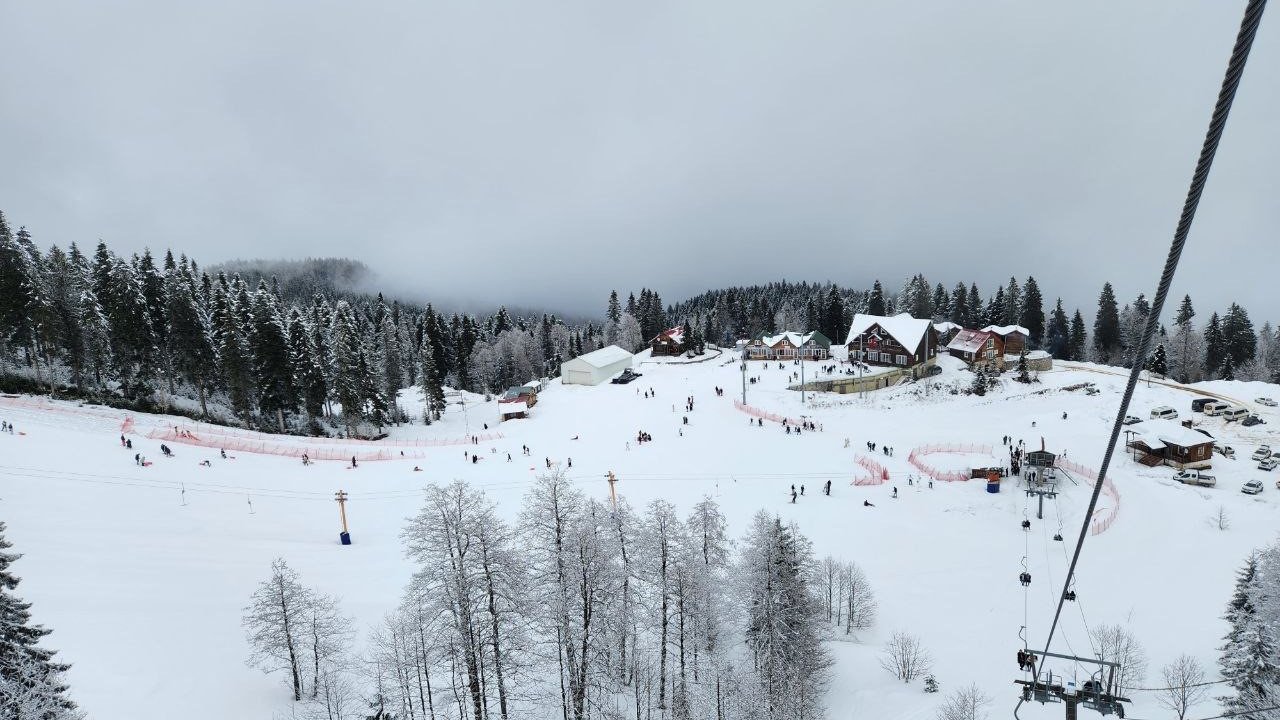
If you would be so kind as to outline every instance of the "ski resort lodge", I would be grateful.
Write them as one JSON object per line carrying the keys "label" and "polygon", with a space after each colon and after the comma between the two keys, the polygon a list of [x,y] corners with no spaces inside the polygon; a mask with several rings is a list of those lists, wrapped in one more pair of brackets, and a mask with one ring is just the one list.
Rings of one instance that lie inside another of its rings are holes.
{"label": "ski resort lodge", "polygon": [[850,359],[860,359],[869,364],[910,368],[935,361],[938,350],[938,334],[930,320],[914,318],[907,313],[890,317],[861,314],[855,315],[846,341]]}
{"label": "ski resort lodge", "polygon": [[608,380],[613,376],[632,366],[633,357],[631,353],[615,345],[610,345],[562,363],[561,368],[562,385],[597,385]]}
{"label": "ski resort lodge", "polygon": [[1125,434],[1130,438],[1125,446],[1132,451],[1134,460],[1144,465],[1153,467],[1162,464],[1181,469],[1201,469],[1210,467],[1214,440],[1210,437],[1173,421],[1155,419],[1131,425]]}
{"label": "ski resort lodge", "polygon": [[805,334],[786,331],[775,335],[760,334],[744,346],[746,359],[771,360],[790,360],[794,359],[821,360],[829,358],[831,341],[822,333],[815,331]]}

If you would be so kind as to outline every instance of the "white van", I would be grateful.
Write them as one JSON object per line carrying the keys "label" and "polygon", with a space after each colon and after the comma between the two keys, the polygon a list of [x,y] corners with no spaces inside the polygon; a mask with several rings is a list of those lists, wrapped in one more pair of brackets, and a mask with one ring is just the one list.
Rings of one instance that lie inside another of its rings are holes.
{"label": "white van", "polygon": [[1220,415],[1225,411],[1231,408],[1231,405],[1225,402],[1218,401],[1204,405],[1203,410],[1204,414],[1208,416],[1216,416]]}
{"label": "white van", "polygon": [[1178,413],[1174,408],[1167,406],[1159,406],[1152,409],[1150,413],[1150,418],[1155,419],[1174,419],[1178,418]]}
{"label": "white van", "polygon": [[1220,414],[1223,419],[1228,422],[1239,421],[1249,416],[1249,413],[1247,409],[1240,407],[1229,407]]}

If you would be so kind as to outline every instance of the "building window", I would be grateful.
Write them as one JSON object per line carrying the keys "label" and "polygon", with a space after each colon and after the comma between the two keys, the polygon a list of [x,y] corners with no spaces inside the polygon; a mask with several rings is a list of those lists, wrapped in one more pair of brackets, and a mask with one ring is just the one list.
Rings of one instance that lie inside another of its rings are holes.
{"label": "building window", "polygon": [[898,365],[905,366],[907,363],[907,356],[903,355],[897,355],[896,360]]}

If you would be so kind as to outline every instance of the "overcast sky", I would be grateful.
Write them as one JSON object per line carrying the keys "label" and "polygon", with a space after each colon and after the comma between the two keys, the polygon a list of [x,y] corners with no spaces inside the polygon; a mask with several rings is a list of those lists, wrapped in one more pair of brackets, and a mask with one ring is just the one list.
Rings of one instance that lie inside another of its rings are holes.
{"label": "overcast sky", "polygon": [[[1171,0],[1041,2],[925,0],[554,2],[7,2],[0,9],[0,209],[44,244],[106,240],[118,251],[171,247],[208,263],[243,257],[347,256],[363,260],[391,287],[433,299],[601,310],[609,288],[656,287],[669,302],[710,287],[781,279],[831,280],[859,287],[878,277],[893,287],[918,270],[934,282],[980,281],[985,295],[997,281],[1035,274],[1050,303],[1056,295],[1091,315],[1101,282],[1112,280],[1122,301],[1154,288],[1243,10],[1243,1]],[[1280,18],[1264,19],[1178,278],[1177,296],[1189,291],[1204,316],[1234,299],[1248,305],[1256,321],[1279,320],[1280,218]]]}

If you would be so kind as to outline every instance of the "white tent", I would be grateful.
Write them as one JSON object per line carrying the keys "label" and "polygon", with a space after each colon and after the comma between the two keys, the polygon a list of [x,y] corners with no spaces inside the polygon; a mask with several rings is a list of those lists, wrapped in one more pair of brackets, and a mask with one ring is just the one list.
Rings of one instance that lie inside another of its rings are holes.
{"label": "white tent", "polygon": [[561,367],[562,384],[598,385],[632,365],[633,355],[616,345],[612,345],[583,355],[563,363]]}

